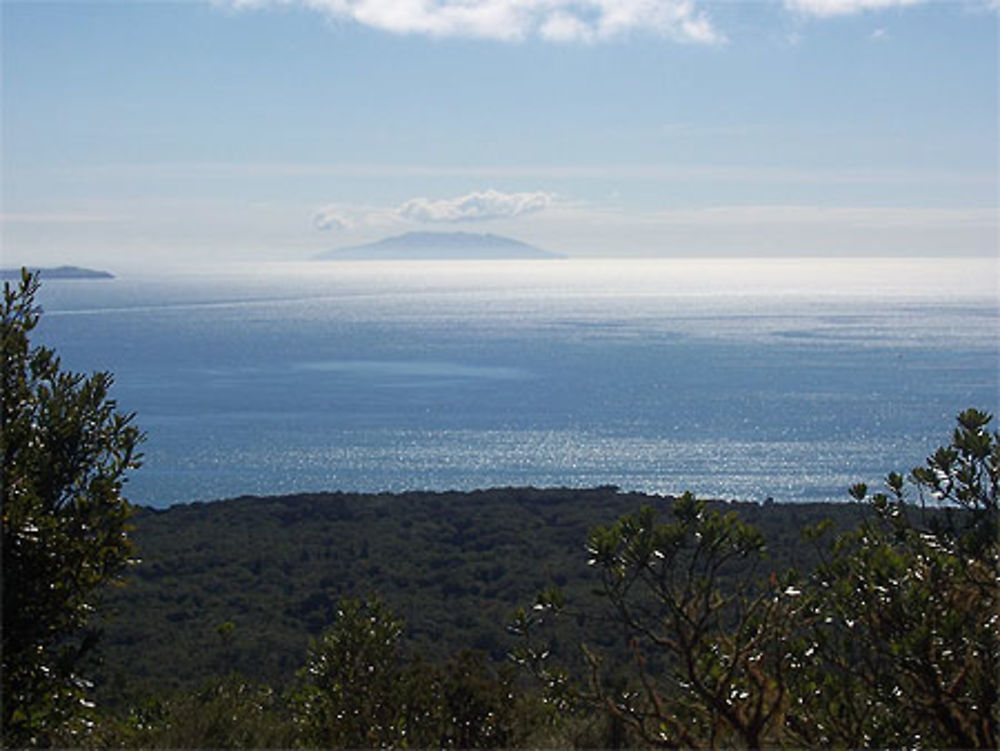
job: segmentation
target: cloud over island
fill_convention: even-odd
[[[318,209],[312,217],[315,228],[326,231],[351,229],[358,224],[381,224],[398,221],[422,223],[462,223],[514,218],[522,215],[540,212],[550,207],[554,200],[553,194],[541,191],[507,193],[491,189],[486,189],[451,198],[435,199],[420,197],[409,199],[395,209],[360,209],[335,204]]]
[[[551,206],[552,194],[541,192],[502,193],[493,189],[448,199],[433,200],[425,198],[414,198],[404,203],[398,211],[399,216],[405,219],[427,223],[481,221],[502,218],[510,218],[543,210]]]

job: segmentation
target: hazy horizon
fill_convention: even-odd
[[[780,0],[740,3],[694,0],[391,2],[380,0],[189,0],[185,2],[14,2],[2,3],[2,261],[4,266],[69,264],[115,268],[211,262],[299,261],[324,251],[415,230],[492,232],[573,257],[997,256],[997,4],[992,0]]]
[[[723,279],[744,289],[756,289],[779,295],[806,290],[813,294],[840,296],[861,290],[888,294],[1000,301],[1000,258],[980,256],[891,255],[871,256],[830,255],[768,256],[714,255],[638,256],[565,256],[533,259],[368,259],[218,260],[208,257],[181,262],[122,258],[109,265],[78,263],[26,264],[29,269],[71,265],[91,270],[110,272],[115,279],[92,281],[98,294],[102,284],[117,280],[162,279],[200,281],[209,286],[226,284],[226,279],[257,279],[262,285],[272,278],[310,278],[314,280],[387,276],[403,278],[415,272],[424,277],[430,271],[448,280],[478,275],[487,267],[497,271],[496,285],[514,284],[527,280],[579,283],[591,275],[594,281],[575,290],[579,293],[598,292],[602,284],[613,284],[616,278],[642,277],[648,269],[683,269],[673,293],[684,294],[686,284],[700,279],[705,290],[720,295],[733,287],[718,283]],[[43,279],[43,286],[79,283],[77,279]],[[4,268],[16,268],[23,264],[7,264],[4,258]]]

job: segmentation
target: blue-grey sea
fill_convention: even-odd
[[[877,482],[888,470],[912,468],[949,435],[954,415],[967,406],[1000,409],[996,260],[634,259],[512,262],[362,262],[263,264],[124,275],[112,281],[50,281],[39,294],[45,313],[36,337],[59,351],[66,367],[78,371],[111,370],[116,376],[115,398],[148,434],[143,467],[132,474],[126,492],[133,502],[158,506],[244,495],[330,490],[468,489],[502,485],[587,486],[606,484],[662,494],[690,490],[707,497],[786,501],[843,500],[854,481]]]

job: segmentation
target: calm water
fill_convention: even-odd
[[[51,282],[43,288],[40,340],[57,348],[73,370],[109,369],[116,374],[115,397],[149,434],[145,465],[129,482],[131,500],[159,506],[238,495],[318,490],[464,489],[498,485],[616,485],[630,489],[784,501],[843,500],[847,485],[913,466],[948,435],[953,416],[967,405],[998,411],[997,265],[989,261],[634,260],[604,261],[286,264],[89,282]]]

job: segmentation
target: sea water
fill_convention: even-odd
[[[333,490],[469,489],[503,485],[568,486],[614,485],[641,491],[776,501],[845,500],[848,485],[914,466],[949,435],[955,414],[966,407],[999,410],[997,266],[993,260],[638,259],[469,262],[340,262],[205,268],[124,276],[110,281],[51,281],[39,293],[45,312],[36,339],[57,349],[69,370],[114,372],[114,397],[146,433],[144,466],[131,474],[126,493],[134,502],[156,506],[244,495]]]

